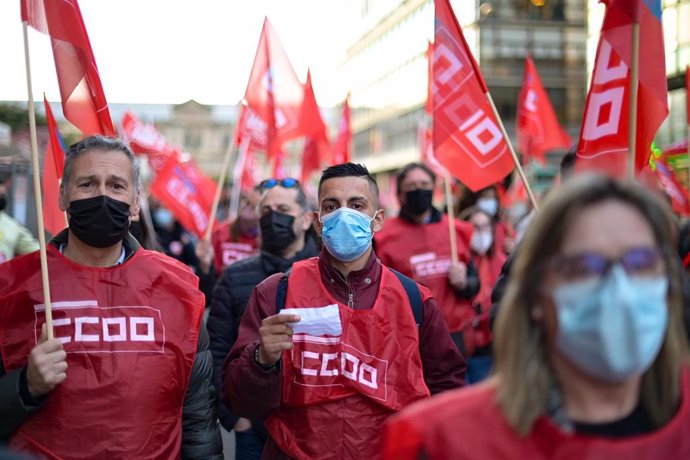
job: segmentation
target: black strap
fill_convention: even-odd
[[[418,327],[422,324],[423,312],[423,307],[421,294],[416,282],[410,278],[389,267],[388,267],[396,276],[402,285],[408,297],[412,310],[416,324]],[[276,294],[276,312],[278,313],[285,307],[288,285],[288,281],[290,270],[288,270],[279,281]]]
[[[416,282],[410,278],[393,269],[388,267],[397,277],[405,290],[411,305],[416,324],[419,327],[422,323],[423,314],[421,293]]]

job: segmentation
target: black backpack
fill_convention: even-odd
[[[423,314],[422,309],[422,297],[416,282],[410,278],[389,267],[386,267],[394,273],[402,285],[408,297],[410,303],[417,327],[419,328],[422,323]],[[284,273],[279,282],[276,297],[276,312],[280,312],[285,306],[290,270]]]

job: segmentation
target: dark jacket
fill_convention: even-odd
[[[263,251],[258,255],[247,258],[234,263],[225,270],[214,290],[210,306],[210,313],[207,323],[210,339],[210,350],[213,356],[214,370],[214,382],[219,392],[221,388],[220,372],[223,362],[236,340],[240,321],[243,315],[250,296],[254,288],[265,279],[273,274],[287,271],[295,261],[303,260],[318,255],[318,249],[316,243],[310,238],[306,238],[305,246],[294,258],[286,259]],[[219,404],[219,416],[221,423],[226,430],[231,431],[239,418],[231,413],[223,404]]]
[[[222,399],[233,411],[242,416],[260,419],[265,419],[280,406],[282,398],[282,372],[277,368],[263,370],[254,359],[254,353],[259,341],[259,329],[262,319],[276,314],[275,302],[278,285],[281,275],[277,274],[268,278],[256,287],[251,296],[240,325],[237,340],[223,365],[222,375],[223,383],[221,394]],[[425,382],[432,395],[442,391],[463,386],[466,368],[464,360],[452,340],[435,300],[431,297],[423,305],[423,317],[419,332],[419,347]],[[373,251],[367,265],[362,270],[350,273],[346,280],[330,265],[329,256],[325,250],[319,256],[319,266],[324,286],[335,299],[342,303],[348,304],[348,293],[354,292],[354,304],[362,309],[370,309],[377,298],[383,267]],[[286,458],[273,441],[269,440],[262,458],[279,459]]]
[[[223,450],[219,427],[215,421],[215,403],[216,393],[212,381],[212,357],[208,348],[209,340],[206,328],[202,325],[199,332],[197,351],[193,365],[182,412],[182,442],[181,451],[183,459],[223,459]],[[26,417],[38,410],[50,395],[37,400],[30,395],[26,378],[26,368],[18,369],[6,374],[0,358],[0,440],[7,440]],[[124,242],[126,259],[132,256],[140,247],[139,243],[129,234]],[[67,231],[63,231],[50,242],[58,246],[67,241]]]

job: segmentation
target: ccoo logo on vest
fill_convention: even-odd
[[[148,352],[163,353],[165,349],[165,330],[160,310],[149,306],[118,306],[106,307],[100,306],[96,300],[82,300],[80,301],[64,301],[52,303],[53,326],[55,338],[61,341],[66,353],[107,353],[130,352]],[[35,338],[38,342],[42,326],[45,322],[45,304],[34,305],[35,319]]]
[[[426,252],[428,253],[419,254],[411,256],[409,260],[415,279],[431,278],[438,277],[446,277],[451,263],[451,258],[448,256],[439,256],[434,252]]]

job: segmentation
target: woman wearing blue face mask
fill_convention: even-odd
[[[494,345],[496,375],[487,382],[467,391],[453,392],[411,408],[389,424],[385,446],[387,458],[417,458],[422,451],[428,458],[482,458],[647,460],[690,458],[690,375],[687,365],[688,347],[683,325],[680,263],[673,249],[676,236],[672,215],[666,205],[637,186],[597,176],[576,177],[547,200],[524,237],[497,323]]]

